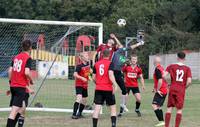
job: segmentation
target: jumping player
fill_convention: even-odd
[[[186,89],[191,85],[192,80],[192,76],[190,68],[184,64],[185,59],[185,55],[186,56],[184,52],[179,52],[177,55],[178,63],[169,65],[166,70],[165,77],[168,75],[170,75],[171,79],[171,84],[170,84],[168,100],[167,108],[167,112],[165,116],[165,127],[169,127],[171,115],[171,113],[174,107],[176,107],[177,110],[176,113],[175,127],[179,127],[181,122],[182,116],[182,111],[184,103],[185,93]]]
[[[131,90],[132,92],[135,97],[136,101],[135,111],[137,114],[139,118],[141,115],[139,108],[140,108],[141,100],[141,96],[140,91],[138,85],[138,79],[139,77],[142,85],[142,89],[145,90],[144,77],[143,79],[142,69],[137,65],[137,61],[138,61],[137,55],[133,54],[132,56],[131,54],[131,65],[125,65],[122,69],[123,73],[124,71],[125,77],[125,84],[127,91],[128,94],[126,98],[126,104],[128,100],[128,96]],[[120,116],[118,117],[122,116],[123,110],[121,107],[120,112],[118,116]]]
[[[18,121],[18,127],[22,127],[24,123],[24,115],[23,113],[25,105],[24,101],[27,99],[26,96],[26,92],[27,86],[30,84],[28,83],[33,84],[33,81],[30,74],[31,62],[32,61],[30,55],[31,45],[31,41],[27,40],[25,40],[22,42],[22,46],[23,52],[22,52],[13,58],[11,67],[10,67],[8,72],[9,76],[10,83],[11,101],[10,100],[11,111],[7,121],[7,127],[15,127],[15,126]]]
[[[82,111],[84,110],[87,100],[86,100],[88,96],[88,92],[87,87],[88,89],[88,83],[90,72],[90,65],[88,61],[89,61],[89,59],[88,52],[84,52],[80,53],[80,58],[82,62],[82,63],[76,66],[76,69],[74,73],[75,81],[76,96],[76,100],[74,104],[73,110],[72,119],[77,119],[81,117],[82,117]]]
[[[154,60],[155,70],[153,78],[154,76],[154,87],[153,92],[155,93],[152,104],[153,109],[159,122],[159,123],[155,125],[156,127],[163,126],[164,126],[165,122],[164,121],[162,108],[161,107],[163,106],[167,93],[167,83],[165,79],[164,78],[164,69],[161,65],[161,58],[158,56],[156,56]]]
[[[99,113],[100,113],[101,108],[104,103],[105,100],[106,102],[106,104],[110,107],[111,111],[111,119],[112,127],[116,127],[116,107],[115,96],[114,94],[117,89],[117,84],[115,80],[113,72],[113,68],[109,59],[110,53],[109,49],[107,49],[103,51],[103,59],[99,61],[94,65],[93,74],[93,80],[94,80],[96,84],[94,101],[95,105],[94,111],[93,114],[93,127],[97,127]]]

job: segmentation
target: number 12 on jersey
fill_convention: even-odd
[[[183,82],[184,71],[182,70],[178,70],[180,69],[176,70],[176,81],[181,82]]]

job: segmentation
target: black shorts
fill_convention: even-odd
[[[105,100],[107,102],[105,103],[109,106],[117,104],[116,103],[115,99],[115,95],[113,95],[112,91],[106,91],[96,90],[95,92],[94,103],[99,105],[103,105]]]
[[[24,101],[25,103],[26,108],[28,106],[29,94],[30,93],[26,93]]]
[[[133,94],[140,93],[139,87],[126,87],[127,92],[129,95],[130,91],[132,91]]]
[[[161,95],[163,96],[159,95],[161,94],[155,93],[152,104],[155,104],[161,107],[164,103],[166,96],[167,95]]]
[[[88,97],[88,90],[82,87],[77,86],[76,89],[76,95],[81,94],[83,98],[84,97]]]
[[[115,79],[122,92],[122,95],[126,95],[127,91],[126,90],[125,84],[122,72],[120,71],[114,71],[114,73]]]
[[[25,88],[17,87],[10,87],[11,95],[10,106],[24,107],[23,106],[23,101],[25,100],[26,94],[26,89]]]

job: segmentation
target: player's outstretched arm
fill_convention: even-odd
[[[119,40],[115,35],[116,34],[111,33],[110,36],[112,38],[116,41],[118,48],[123,48],[123,46]]]
[[[144,45],[144,41],[140,41],[142,42],[139,42],[130,46],[131,49],[134,49],[140,46]]]
[[[114,93],[117,91],[118,87],[118,86],[115,79],[114,74],[115,73],[111,70],[109,70],[109,78],[113,84],[114,89],[113,92]]]

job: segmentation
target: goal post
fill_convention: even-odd
[[[9,88],[7,71],[13,57],[18,54],[21,50],[20,44],[23,40],[28,39],[32,41],[32,46],[31,56],[33,60],[32,70],[31,73],[34,78],[34,88],[36,94],[31,96],[29,100],[31,105],[26,110],[33,111],[62,112],[72,112],[72,106],[75,99],[75,93],[74,80],[70,80],[74,71],[76,65],[77,57],[77,53],[83,49],[91,53],[97,46],[103,42],[103,23],[81,22],[55,21],[36,20],[16,19],[0,18],[0,85],[1,83],[0,90],[1,91],[0,96],[1,101],[0,104],[0,111],[10,111],[9,105],[10,97],[6,96],[6,92]],[[89,91],[91,95],[88,102],[92,102],[94,93],[91,91]],[[91,113],[93,110],[85,110],[86,113]],[[88,85],[90,86],[95,87],[92,85]]]

